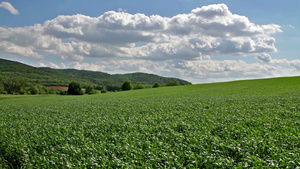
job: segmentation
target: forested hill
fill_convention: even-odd
[[[180,79],[176,78],[172,78],[162,77],[157,75],[144,73],[118,74],[113,75],[106,73],[102,72],[81,70],[71,69],[65,69],[39,68],[34,67],[17,62],[3,59],[0,59],[0,76],[14,78],[27,78],[29,82],[35,83],[39,83],[45,86],[67,86],[71,81],[75,81],[79,82],[83,86],[91,85],[100,86],[104,86],[109,89],[113,89],[121,86],[125,80],[129,80],[135,83],[139,82],[147,86],[153,85],[156,82],[163,84],[169,83],[171,81],[177,81],[181,84],[187,84],[190,82]]]

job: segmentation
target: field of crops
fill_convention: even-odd
[[[172,168],[246,168],[250,167],[259,168],[293,168],[300,167],[300,78],[295,76],[290,78],[283,78],[222,83],[169,87],[93,95],[75,96],[41,96],[19,97],[0,97],[0,168]]]

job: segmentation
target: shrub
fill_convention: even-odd
[[[171,81],[167,84],[165,85],[168,86],[179,86],[180,85],[178,81],[174,80],[175,81]]]
[[[50,88],[52,89],[48,89],[48,94],[60,94],[60,90],[56,89],[54,89]]]
[[[67,95],[68,94],[67,91],[62,91],[61,90],[60,95]]]
[[[8,94],[7,91],[1,91],[0,94]]]
[[[132,85],[131,81],[127,80],[123,83],[122,88],[123,91],[129,90],[132,90],[133,89],[133,85]]]
[[[160,83],[157,82],[153,84],[152,88],[157,88],[161,86]]]
[[[21,95],[22,95],[26,94],[26,90],[22,89],[19,91],[20,96]]]
[[[2,83],[1,76],[0,78],[0,94],[2,91],[6,91],[4,89],[4,87]]]
[[[44,86],[40,84],[38,84],[36,85],[39,90],[39,94],[49,94],[49,89]]]
[[[34,84],[36,85],[33,85],[29,88],[30,94],[34,95],[37,94],[48,94],[50,93],[50,89],[48,89],[44,86],[39,84]]]
[[[30,94],[35,95],[39,93],[39,91],[36,85],[34,86],[32,86],[29,88]]]
[[[102,90],[101,88],[101,93],[107,93],[107,91],[104,87]]]
[[[87,86],[85,92],[85,94],[93,94],[94,88],[93,86]]]
[[[81,85],[77,82],[72,82],[69,84],[68,93],[70,95],[83,95],[83,91],[81,89]]]
[[[94,90],[89,94],[96,94],[100,92],[98,90]]]
[[[135,87],[135,89],[144,89],[146,87],[144,85],[138,82]]]

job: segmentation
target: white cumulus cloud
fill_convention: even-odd
[[[268,54],[267,53],[264,53],[260,54],[258,57],[257,55],[257,59],[263,62],[264,62],[268,63],[272,61],[272,57]]]
[[[1,35],[0,40],[13,45],[27,48],[30,50],[53,54],[62,58],[76,61],[80,61],[87,57],[96,57],[100,58],[107,57],[121,57],[136,58],[148,60],[165,60],[177,58],[188,59],[198,58],[203,55],[229,55],[244,56],[263,53],[276,52],[275,41],[272,35],[281,31],[280,26],[275,24],[263,25],[257,25],[249,21],[247,17],[231,13],[226,4],[216,4],[194,9],[189,14],[179,14],[173,17],[162,17],[158,15],[147,16],[143,14],[131,14],[124,12],[108,11],[98,17],[92,17],[79,14],[68,16],[62,15],[47,21],[43,24],[38,24],[26,27],[12,28],[0,27],[0,33]]]
[[[269,24],[261,25],[251,22],[248,17],[232,13],[225,4],[214,4],[193,9],[190,13],[176,15],[172,17],[164,17],[157,15],[148,16],[140,13],[131,14],[122,9],[115,11],[108,11],[97,17],[93,17],[80,14],[74,15],[61,15],[51,20],[47,20],[42,24],[23,27],[0,27],[0,52],[39,59],[55,56],[61,60],[57,63],[51,63],[43,64],[54,68],[63,67],[71,67],[79,69],[97,70],[113,72],[129,72],[140,71],[169,76],[175,76],[187,79],[216,79],[230,79],[246,77],[250,78],[257,77],[278,75],[282,64],[287,65],[297,70],[299,65],[298,60],[273,60],[270,54],[277,51],[274,34],[282,32],[281,27],[276,24]],[[256,56],[257,63],[247,63],[243,58]],[[236,57],[238,59],[213,60],[214,56]],[[85,62],[89,58],[99,61],[95,63]],[[61,64],[69,61],[70,65]]]

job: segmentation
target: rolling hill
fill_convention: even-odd
[[[142,73],[118,74],[110,74],[102,72],[71,69],[54,69],[46,67],[34,67],[21,63],[4,59],[0,59],[0,76],[14,78],[27,78],[29,82],[33,83],[37,82],[45,86],[66,86],[72,81],[76,81],[80,83],[83,87],[89,85],[101,86],[105,86],[109,90],[118,90],[122,84],[125,80],[129,80],[135,83],[139,82],[147,86],[150,86],[156,82],[158,82],[162,84],[166,84],[170,81],[178,81],[181,85],[190,83],[189,82],[181,79],[175,78],[169,78],[156,75],[152,74]]]

